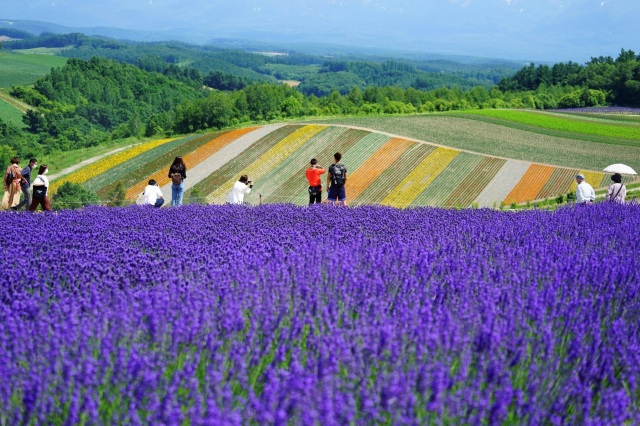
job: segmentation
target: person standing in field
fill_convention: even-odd
[[[592,204],[595,199],[595,192],[592,186],[586,182],[583,174],[577,174],[576,177],[577,186],[576,191],[576,204],[585,205]]]
[[[168,176],[172,182],[172,197],[171,206],[181,206],[183,198],[184,190],[184,181],[186,178],[186,166],[181,156],[177,156],[174,160],[170,168]]]
[[[327,180],[328,192],[328,199],[329,203],[333,204],[346,205],[346,193],[345,186],[347,178],[347,168],[341,163],[342,155],[340,152],[335,152],[334,157],[335,163],[330,166],[328,170]]]
[[[626,188],[624,184],[622,184],[622,177],[618,172],[612,175],[611,179],[614,183],[609,186],[605,199],[609,201],[624,204],[626,197]]]
[[[44,211],[51,211],[50,203],[48,195],[48,191],[49,183],[48,179],[46,175],[48,172],[48,168],[46,164],[44,164],[39,167],[38,174],[36,178],[33,183],[33,198],[31,203],[29,207],[29,211],[35,211],[38,205],[40,205]]]
[[[321,203],[322,194],[321,175],[327,171],[324,168],[317,164],[317,161],[314,157],[310,162],[310,167],[306,171],[306,176],[308,180],[309,184],[309,205],[316,203]]]
[[[234,185],[232,189],[228,195],[226,202],[230,204],[240,204],[240,205],[244,203],[244,198],[245,194],[249,194],[253,186],[253,182],[248,179],[248,175],[242,175],[238,181]]]
[[[28,165],[21,171],[22,176],[21,189],[24,196],[24,200],[15,206],[15,210],[19,210],[23,205],[25,208],[27,211],[31,203],[32,199],[30,190],[31,182],[31,173],[35,168],[37,166],[37,162],[36,158],[31,158]]]
[[[20,201],[20,191],[22,179],[21,170],[19,166],[20,161],[20,157],[14,157],[10,160],[10,164],[6,169],[3,181],[3,185],[5,192],[3,196],[1,208],[6,209],[10,208],[15,211]]]

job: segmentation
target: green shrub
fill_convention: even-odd
[[[98,205],[98,200],[97,195],[93,192],[84,188],[82,185],[75,183],[65,182],[52,197],[53,202],[51,207],[55,210],[68,209],[76,209],[92,205]]]

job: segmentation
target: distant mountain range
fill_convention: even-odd
[[[178,40],[197,44],[220,43],[260,43],[293,48],[300,45],[327,44],[373,49],[400,50],[434,54],[475,56],[528,61],[570,61],[585,62],[591,57],[616,55],[623,49],[640,50],[640,33],[637,29],[637,18],[640,14],[640,2],[636,0],[407,0],[400,1],[362,0],[240,0],[191,1],[169,0],[148,3],[125,0],[111,0],[107,4],[93,0],[50,2],[35,0],[5,0],[1,13],[5,16],[3,26],[29,19],[31,31],[76,32],[142,41]],[[59,25],[32,22],[37,20],[65,24]]]

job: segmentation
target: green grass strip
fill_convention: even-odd
[[[309,157],[306,163],[302,164],[298,168],[292,175],[292,179],[281,180],[280,183],[269,196],[263,198],[263,202],[268,203],[275,203],[290,202],[299,205],[304,205],[308,204],[309,197],[307,189],[308,183],[305,173],[309,165],[308,162],[313,157]],[[334,152],[349,152],[353,146],[359,143],[371,133],[363,130],[332,127],[329,129],[342,129],[342,131],[326,142],[314,155],[319,161],[321,165],[327,169],[332,162]],[[323,195],[326,199],[326,174],[322,176],[323,188]],[[368,148],[373,145],[370,141],[366,142]]]
[[[616,124],[607,124],[594,122],[587,120],[578,118],[560,117],[557,115],[547,114],[540,112],[513,110],[475,110],[471,111],[467,111],[463,114],[469,117],[478,116],[494,118],[501,120],[523,124],[529,126],[560,131],[569,135],[567,136],[575,138],[579,135],[591,135],[607,139],[597,140],[604,143],[625,144],[629,144],[633,146],[640,146],[640,132],[637,126],[624,123]],[[626,139],[629,141],[617,141],[614,139]]]
[[[221,185],[238,175],[239,171],[243,170],[254,162],[284,138],[303,127],[303,125],[289,125],[278,128],[254,143],[243,152],[232,159],[201,181],[185,192],[185,197],[189,197],[194,190],[198,192],[200,197],[205,197],[212,193]]]
[[[374,204],[379,203],[415,168],[430,154],[437,148],[436,146],[417,143],[406,151],[357,197],[351,204]]]
[[[438,206],[443,205],[446,199],[474,169],[485,157],[478,155],[465,152],[461,152],[448,166],[441,174],[437,176],[431,184],[421,192],[411,204],[413,206]]]

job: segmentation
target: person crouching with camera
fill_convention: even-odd
[[[249,194],[253,186],[253,182],[249,180],[247,175],[242,175],[238,181],[234,185],[227,198],[227,203],[232,204],[243,204],[245,194]]]

